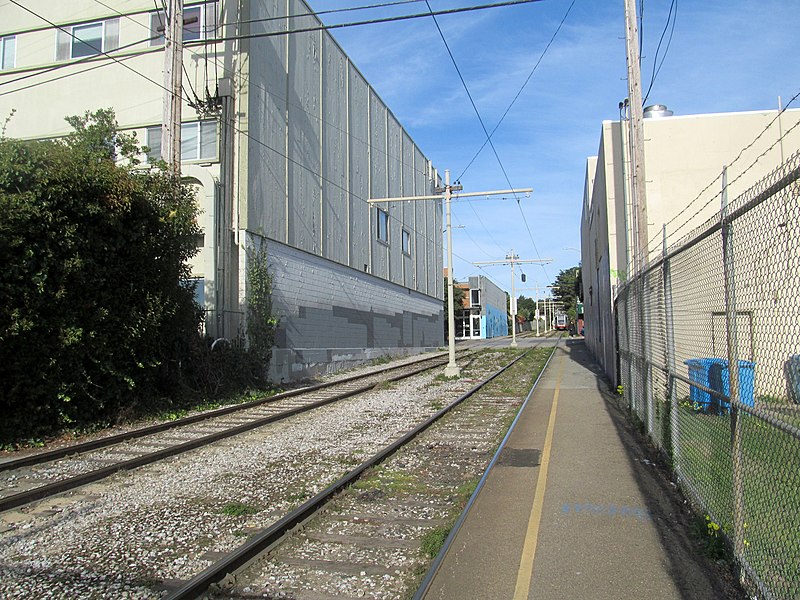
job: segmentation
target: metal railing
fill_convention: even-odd
[[[800,338],[800,152],[733,202],[727,202],[724,172],[720,213],[671,248],[664,230],[662,254],[620,290],[615,302],[620,389],[631,412],[640,421],[651,440],[669,456],[678,483],[700,512],[706,550],[719,558],[732,556],[749,591],[760,598],[800,598]]]

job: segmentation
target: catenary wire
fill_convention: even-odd
[[[574,5],[576,0],[573,0],[571,3],[553,35],[537,60],[531,71],[495,126],[490,134],[490,138],[495,134],[530,81],[561,29],[566,19],[570,13]],[[481,146],[463,170],[457,180],[461,180],[488,143],[488,138]]]
[[[489,144],[492,149],[499,166],[510,188],[514,189],[506,170],[482,118],[454,56],[439,25],[436,16],[430,6],[428,0],[426,0],[426,4],[429,8],[430,14],[433,20],[450,57],[453,65],[464,88],[470,102],[482,128]],[[536,255],[541,260],[535,241],[528,223],[520,204],[519,198],[514,194],[520,212],[530,237]],[[545,275],[547,273],[545,268]]]
[[[650,82],[642,104],[645,105],[649,97],[651,91],[665,60],[670,47],[674,32],[677,16],[677,0],[672,0],[669,11],[666,23],[659,40],[653,62],[653,70]],[[670,29],[670,33],[660,64],[658,61],[659,54],[667,29]],[[670,20],[671,22],[671,30],[670,27]]]
[[[442,40],[454,66],[471,101],[472,99],[469,91],[465,83],[447,42],[435,17],[428,1],[429,0],[424,0],[427,6],[433,19]],[[468,203],[475,216],[495,246],[500,247],[497,241],[489,230],[477,211],[475,209],[472,203]],[[480,250],[486,254],[488,253],[479,246]],[[455,180],[459,181],[460,177]],[[480,115],[477,116],[480,120]],[[473,108],[475,106],[473,101]]]

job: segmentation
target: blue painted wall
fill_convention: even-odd
[[[499,309],[494,306],[487,304],[485,307],[486,315],[481,317],[481,334],[485,339],[501,336],[509,335],[507,317],[505,309]]]

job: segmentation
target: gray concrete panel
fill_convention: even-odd
[[[308,32],[288,36],[289,68],[289,123],[288,146],[289,200],[288,205],[289,233],[288,240],[289,244],[315,254],[321,254],[321,148],[321,42],[322,32]]]
[[[371,230],[370,225],[370,209],[367,201],[369,197],[369,123],[368,119],[369,89],[366,82],[356,69],[350,67],[349,76],[348,104],[349,112],[348,124],[350,132],[349,141],[350,153],[349,176],[350,194],[349,198],[350,212],[350,266],[361,271],[370,263]]]
[[[402,180],[402,142],[403,132],[400,125],[391,113],[387,114],[387,151],[388,187],[387,192],[389,197],[398,197],[403,195]],[[402,203],[394,202],[389,205],[391,217],[390,224],[389,281],[403,285],[402,262],[402,246],[403,212]]]
[[[348,59],[329,35],[323,38],[323,62],[324,66],[322,74],[323,92],[322,102],[323,110],[323,188],[323,255],[327,258],[343,264],[348,264],[348,231],[349,225],[347,113],[348,109],[347,88]]]
[[[414,255],[414,271],[415,289],[433,295],[429,290],[428,285],[427,263],[425,238],[427,237],[427,224],[426,215],[428,202],[415,202],[413,207],[415,228],[413,237]],[[414,178],[414,196],[429,195],[432,191],[428,175],[428,162],[418,148],[414,146],[413,150]]]
[[[384,198],[388,196],[387,179],[387,128],[386,124],[387,112],[386,107],[371,88],[369,94],[369,104],[370,126],[369,134],[370,146],[370,198]],[[389,261],[388,246],[377,239],[377,212],[378,208],[374,208],[370,236],[372,247],[372,256],[371,273],[387,280],[389,276]],[[390,207],[383,203],[380,208],[389,211],[391,220],[392,215]],[[389,244],[393,243],[390,233]]]
[[[282,36],[253,38],[250,42],[250,55],[259,59],[250,62],[248,98],[248,129],[255,139],[249,140],[248,149],[247,172],[248,182],[247,207],[243,214],[244,221],[241,226],[281,241],[286,241],[286,165],[283,153],[286,144],[287,110],[286,38]],[[271,0],[251,5],[251,18],[258,20],[269,19],[285,15],[285,2],[281,0]],[[286,26],[282,20],[263,21],[267,31],[279,31]]]
[[[440,241],[444,225],[442,213],[442,200],[436,200],[430,209],[432,213],[433,231],[430,235],[435,248],[435,262],[428,270],[429,275],[433,280],[434,285],[428,288],[428,293],[433,296],[438,298],[443,299],[444,289],[442,273],[444,264],[443,257],[444,252],[442,243]]]

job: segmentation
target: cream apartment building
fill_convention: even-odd
[[[230,1],[186,1],[184,11],[182,135],[182,175],[197,186],[203,239],[192,266],[206,314],[206,332],[213,338],[233,339],[244,330],[246,275],[249,250],[265,244],[274,281],[273,301],[280,320],[272,367],[274,380],[293,380],[384,354],[406,353],[443,345],[442,221],[440,201],[369,206],[368,198],[428,195],[439,182],[435,169],[383,101],[302,0]],[[56,138],[70,132],[64,117],[112,107],[121,129],[132,132],[158,156],[164,88],[164,13],[147,0],[70,1],[26,0],[24,9],[7,3],[0,26],[0,123],[6,119],[5,136],[24,139]],[[288,33],[294,29],[313,29],[304,33]]]
[[[775,169],[800,148],[800,128],[794,128],[800,121],[800,109],[772,110],[732,113],[663,116],[664,110],[647,111],[644,123],[646,191],[648,219],[648,255],[652,261],[662,255],[662,228],[666,224],[669,248],[710,220],[719,217],[722,184],[721,171],[727,164],[727,197],[731,202]],[[626,121],[603,121],[598,155],[587,160],[581,230],[586,343],[612,381],[616,381],[615,326],[614,303],[618,290],[631,273],[632,243],[629,181],[630,155]],[[724,356],[721,339],[725,322],[718,317],[723,307],[720,293],[709,294],[708,290],[720,288],[717,279],[722,271],[722,257],[719,253],[691,267],[688,280],[696,282],[683,290],[684,296],[675,310],[676,326],[686,339],[683,359],[692,356]],[[754,323],[741,330],[742,359],[754,356],[753,339],[759,335]],[[738,274],[746,282],[757,282],[763,270],[754,261]],[[781,370],[776,364],[769,369],[774,380]],[[753,323],[759,322],[755,309],[748,309]],[[782,354],[793,352],[787,345]]]

